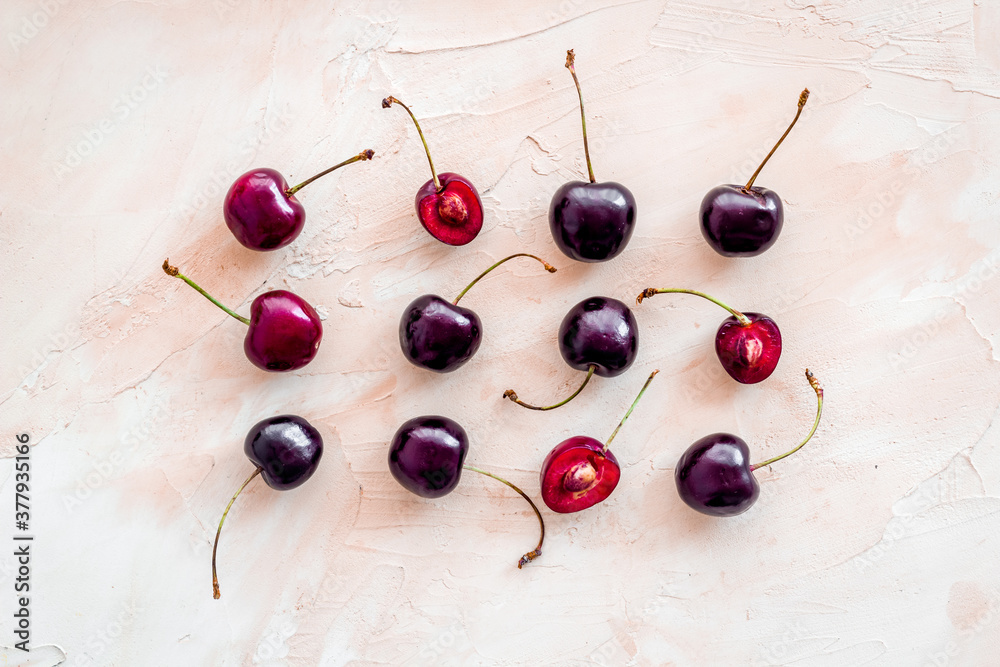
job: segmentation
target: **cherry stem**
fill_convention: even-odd
[[[580,84],[575,69],[575,58],[574,49],[567,50],[565,66],[570,72],[574,81],[579,96],[585,154],[589,177],[591,184],[596,182],[592,167],[587,136],[586,121],[584,110],[584,106]]]
[[[804,89],[800,95],[798,103],[797,111],[792,121],[783,134],[752,175],[743,189],[748,190],[751,188],[756,178],[764,166],[782,143],[796,123],[800,116],[803,108],[807,101],[809,96],[809,89]]]
[[[180,273],[177,268],[169,264],[168,258],[162,266],[164,272],[168,275],[182,279],[185,282],[222,310],[234,318],[249,326],[251,322],[249,319],[239,315],[214,298],[188,277]]]
[[[530,562],[541,555],[541,550],[545,535],[545,527],[542,515],[537,507],[530,497],[514,484],[498,476],[475,467],[464,464],[463,468],[478,473],[496,480],[506,485],[515,491],[520,495],[528,502],[538,519],[541,532],[539,542],[536,548],[522,556],[518,563],[518,569],[522,569],[524,565]]]
[[[806,369],[805,374],[810,385],[816,393],[817,399],[817,413],[812,428],[804,440],[794,448],[785,453],[750,466],[751,471],[764,467],[787,457],[801,449],[814,435],[819,424],[822,412],[824,397],[824,392],[818,381],[810,371]]]
[[[519,405],[532,410],[545,411],[551,410],[563,406],[575,398],[588,384],[597,367],[591,364],[586,377],[581,385],[574,393],[564,400],[551,406],[540,407],[528,404],[520,400],[513,389],[509,389],[504,392],[503,398],[508,398]]]
[[[223,514],[218,527],[213,548],[212,561],[213,593],[214,599],[219,599],[221,594],[217,576],[216,559],[217,550],[219,539],[224,522],[232,505],[236,499],[248,484],[258,475],[262,472],[263,468],[258,466],[237,491],[229,502]]]
[[[364,161],[371,160],[375,153],[370,149],[366,149],[357,155],[334,166],[302,182],[297,185],[286,190],[285,193],[288,196],[292,196],[302,188],[316,180],[342,167],[358,161]]]
[[[443,189],[441,185],[432,160],[430,152],[419,124],[416,118],[409,107],[396,98],[389,96],[382,101],[382,108],[389,108],[394,103],[399,104],[410,116],[417,129],[419,136],[425,150],[432,174],[432,178],[437,192],[440,193]]]
[[[636,397],[625,415],[605,443],[602,449],[602,454],[606,454],[611,443],[633,411],[636,406],[655,376],[660,372],[658,368],[650,374],[642,388]]]
[[[712,302],[731,313],[741,326],[751,326],[751,321],[746,315],[711,296],[699,291],[675,288],[648,288],[639,294],[636,300],[637,304],[641,304],[643,299],[651,297],[657,294],[672,293],[681,293],[699,296]]]
[[[526,253],[518,253],[507,257],[495,263],[478,276],[468,285],[462,291],[453,301],[453,305],[457,305],[459,301],[475,284],[500,265],[512,259],[520,257],[528,257],[536,260],[544,265],[545,270],[551,273],[556,272],[556,268],[552,266],[540,258],[534,255]]]

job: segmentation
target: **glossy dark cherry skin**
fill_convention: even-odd
[[[322,325],[318,314],[306,301],[293,293],[283,290],[275,290],[260,295],[252,302],[249,328],[244,341],[244,350],[247,357],[255,366],[268,371],[288,371],[303,367],[316,356],[322,337]]]
[[[289,187],[284,177],[278,171],[268,168],[260,168],[249,171],[237,178],[225,197],[223,211],[226,224],[240,243],[249,249],[263,251],[284,247],[293,241],[303,229],[305,218],[304,206],[294,197],[286,194]]]
[[[632,311],[621,301],[605,297],[591,297],[580,302],[567,313],[559,328],[559,345],[561,354],[568,365],[579,370],[588,371],[591,366],[595,366],[595,374],[604,377],[614,377],[626,371],[635,360],[638,344],[638,326]]]
[[[482,229],[483,219],[483,209],[480,197],[476,189],[468,179],[455,173],[445,172],[437,175],[442,188],[439,193],[432,179],[428,181],[418,190],[415,199],[416,210],[420,222],[431,235],[448,245],[457,246],[465,245],[473,240]]]
[[[456,488],[460,480],[463,463],[468,451],[468,437],[464,429],[456,422],[443,416],[422,416],[407,421],[396,432],[390,444],[388,463],[391,474],[405,488],[415,494],[427,498],[436,498],[446,495]]]
[[[323,441],[319,432],[303,418],[293,415],[282,415],[262,420],[252,428],[245,439],[244,452],[253,464],[262,468],[261,475],[269,487],[278,490],[288,490],[298,487],[311,477],[316,469],[323,453]]]
[[[772,374],[778,363],[782,349],[782,341],[779,329],[775,322],[767,316],[751,312],[743,312],[751,321],[750,326],[742,326],[732,315],[722,322],[716,334],[715,347],[717,355],[723,367],[731,377],[743,384],[751,384],[761,382]]]
[[[436,295],[424,295],[411,302],[402,315],[399,327],[399,342],[405,357],[413,364],[440,373],[453,371],[465,364],[479,349],[481,342],[482,324],[478,315],[473,311],[451,303]]]
[[[620,466],[611,451],[602,452],[604,445],[596,439],[585,436],[574,436],[562,442],[549,452],[541,468],[540,479],[542,499],[551,510],[558,513],[570,513],[583,510],[603,501],[614,491],[620,479]]]
[[[702,438],[689,447],[681,457],[675,470],[675,481],[679,495],[687,505],[700,512],[711,516],[724,517],[737,515],[749,509],[758,499],[760,488],[750,468],[748,445],[740,438],[728,433],[717,433]]]
[[[783,206],[780,198],[774,191],[760,187],[752,187],[748,190],[742,185],[721,185],[708,192],[702,201],[700,209],[701,231],[707,242],[721,255],[729,257],[747,257],[761,254],[775,243],[783,226]]]
[[[573,259],[584,262],[598,262],[612,259],[625,249],[634,231],[636,216],[636,202],[631,192],[622,185],[614,182],[594,183],[574,181],[565,184],[557,190],[550,204],[549,215],[550,229],[556,244],[563,253]]]

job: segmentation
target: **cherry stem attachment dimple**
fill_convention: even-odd
[[[370,149],[366,149],[357,155],[317,174],[293,187],[290,188],[285,191],[286,196],[292,196],[302,188],[316,180],[342,167],[358,161],[364,161],[371,160],[374,156],[374,152]]]
[[[169,264],[169,259],[166,259],[162,266],[163,271],[168,275],[179,278],[185,282],[222,310],[234,318],[249,326],[250,320],[236,313],[224,305],[204,290],[192,280],[183,274],[181,274],[177,268]]]
[[[628,410],[611,435],[604,444],[602,450],[602,454],[606,454],[611,443],[633,411],[636,406],[655,376],[659,373],[659,369],[655,369],[649,376]]]
[[[432,178],[437,192],[440,193],[443,189],[440,182],[433,163],[430,152],[418,121],[412,112],[409,107],[393,96],[389,96],[382,101],[382,108],[388,108],[394,103],[399,104],[410,116],[417,129],[419,136],[425,150],[432,174]]]
[[[595,183],[596,181],[592,167],[589,148],[586,125],[586,120],[580,84],[575,69],[575,58],[574,49],[567,50],[565,66],[570,72],[574,81],[579,97],[585,155],[590,182]]]
[[[551,273],[556,272],[556,268],[552,266],[540,258],[534,255],[526,253],[518,253],[500,260],[495,263],[484,271],[462,290],[462,292],[452,301],[453,305],[457,305],[460,299],[478,282],[493,270],[509,260],[520,257],[528,257],[534,259],[543,264],[545,270]]]
[[[796,452],[800,449],[812,438],[816,431],[821,417],[824,399],[824,392],[818,381],[810,371],[806,369],[805,374],[810,385],[816,393],[817,399],[817,410],[814,422],[810,431],[804,440],[798,445],[789,451],[785,453],[750,466],[751,471],[767,466],[775,462],[785,458]]]
[[[680,293],[693,295],[701,297],[710,301],[721,307],[733,315],[741,326],[749,326],[752,322],[745,314],[732,308],[726,304],[707,294],[694,290],[674,288],[647,288],[640,293],[636,300],[637,304],[641,304],[644,299],[651,297],[657,294],[672,293]]]
[[[575,398],[588,384],[596,369],[596,366],[590,365],[587,375],[583,382],[575,392],[567,398],[560,402],[553,405],[542,407],[531,405],[524,402],[519,399],[516,393],[513,389],[509,389],[504,392],[503,398],[508,398],[519,405],[532,410],[543,411],[551,410],[563,406]]]
[[[512,483],[496,475],[472,466],[467,465],[463,465],[463,468],[478,473],[496,480],[508,486],[524,498],[529,504],[537,517],[540,527],[540,538],[536,548],[522,556],[518,563],[518,569],[521,569],[525,565],[541,555],[541,550],[545,535],[545,527],[542,515],[537,507],[530,497],[518,487]]]
[[[219,599],[221,594],[217,576],[216,559],[217,550],[219,539],[224,522],[232,505],[236,499],[248,484],[258,475],[264,470],[259,465],[255,470],[238,489],[229,502],[223,514],[218,527],[213,548],[212,561],[213,595],[214,599]]]
[[[792,121],[783,134],[752,175],[743,189],[748,190],[751,188],[756,178],[765,165],[778,148],[794,126],[802,113],[802,110],[808,99],[809,95],[809,91],[806,87],[799,96],[797,111]]]

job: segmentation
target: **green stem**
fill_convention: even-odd
[[[611,443],[633,411],[636,406],[655,376],[658,374],[659,370],[657,369],[650,374],[642,388],[636,397],[625,415],[619,423],[612,434],[607,440],[603,446],[602,453],[606,453]]]
[[[643,299],[651,297],[657,294],[672,293],[681,293],[699,296],[712,302],[721,307],[733,315],[741,326],[749,326],[751,323],[750,319],[743,313],[734,309],[713,297],[702,292],[687,289],[671,288],[648,288],[639,294],[636,300],[637,304],[641,304]]]
[[[818,381],[807,368],[805,372],[810,385],[816,393],[817,399],[817,410],[814,422],[810,431],[804,440],[798,445],[789,451],[785,453],[750,466],[751,471],[770,465],[775,462],[787,457],[796,452],[800,449],[812,438],[816,431],[821,417],[824,399],[824,392]]]
[[[590,365],[589,369],[586,377],[581,385],[574,393],[564,400],[556,404],[544,407],[539,407],[525,403],[519,399],[516,393],[513,389],[509,389],[504,392],[503,398],[508,398],[519,405],[532,410],[543,411],[551,410],[562,406],[574,399],[587,385],[596,370],[596,366]]]
[[[358,161],[365,161],[373,158],[374,152],[370,149],[366,149],[357,155],[334,166],[302,182],[297,185],[286,190],[285,193],[288,196],[292,196],[302,188],[314,181],[342,167]]]
[[[417,129],[419,136],[425,150],[432,174],[432,178],[435,186],[436,191],[440,193],[442,189],[440,182],[432,161],[430,152],[419,124],[416,118],[408,106],[403,103],[396,98],[389,96],[382,101],[382,108],[389,108],[392,103],[399,104],[410,116]]]
[[[507,257],[495,263],[478,276],[468,285],[462,291],[453,301],[453,305],[457,305],[459,301],[475,284],[500,265],[512,259],[520,257],[529,257],[534,259],[543,264],[547,272],[555,273],[557,269],[535,255],[524,253],[518,253]]]
[[[233,496],[226,508],[218,527],[213,548],[212,561],[213,593],[214,599],[219,599],[221,595],[217,577],[216,558],[218,544],[223,524],[230,509],[236,499],[247,485],[258,475],[262,472],[263,468],[258,466],[255,470],[246,480]]]
[[[596,181],[592,167],[589,148],[586,125],[586,120],[580,84],[575,69],[575,58],[574,49],[567,50],[567,56],[565,66],[570,72],[572,76],[577,90],[580,103],[580,108],[586,161],[590,182],[595,183]]]
[[[166,274],[181,279],[218,307],[231,316],[246,325],[250,325],[249,319],[239,315],[214,298],[188,277],[180,273],[177,268],[169,264],[168,259],[163,262],[162,268]]]
[[[529,504],[537,517],[540,527],[540,538],[536,548],[522,556],[518,563],[518,569],[541,555],[541,550],[545,535],[545,527],[542,515],[537,507],[530,497],[518,487],[512,483],[498,476],[475,467],[467,465],[462,466],[467,470],[473,471],[496,480],[508,486],[524,498]]]
[[[743,189],[748,190],[751,188],[756,178],[764,166],[782,143],[798,120],[809,96],[809,89],[804,89],[800,95],[798,103],[797,111],[791,123],[775,145],[767,155],[752,175]]]

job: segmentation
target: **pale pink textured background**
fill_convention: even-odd
[[[56,645],[65,651],[67,665],[993,665],[1000,654],[1000,6],[988,1],[4,2],[0,10],[0,498],[13,498],[13,433],[30,432],[34,521],[33,644]],[[506,475],[537,498],[537,471],[546,451],[568,435],[606,437],[653,367],[663,370],[614,446],[624,479],[615,494],[595,510],[548,518],[544,556],[520,572],[513,566],[536,539],[534,516],[500,484],[467,474],[456,493],[426,502],[403,491],[386,472],[386,442],[404,419],[442,412],[463,424],[473,438],[469,462]],[[527,401],[565,395],[581,379],[558,356],[554,333],[566,308],[593,293],[629,300],[649,284],[698,288],[778,319],[787,345],[776,373],[763,385],[739,386],[721,372],[710,342],[724,313],[705,301],[662,296],[639,307],[640,353],[633,371],[597,381],[576,402],[551,414],[527,412],[499,398],[515,386]],[[565,48],[576,48],[598,179],[625,183],[638,199],[638,229],[626,253],[608,264],[581,265],[562,257],[548,235],[546,210],[553,191],[585,173],[576,94],[563,66]],[[763,473],[758,505],[734,520],[713,520],[689,510],[674,493],[673,464],[702,435],[725,429],[743,435],[758,458],[785,450],[810,424],[814,403],[801,371],[809,365],[826,386],[828,407],[816,441]],[[483,283],[463,303],[479,312],[486,328],[480,354],[459,372],[439,377],[413,368],[400,356],[395,334],[400,310],[417,294],[456,292],[489,262],[517,251],[540,253],[561,268],[554,276],[514,262]],[[242,355],[243,328],[179,282],[162,275],[167,256],[221,299],[246,314],[250,301],[266,289],[293,288],[325,316],[325,338],[317,361],[286,376],[260,373]],[[786,227],[774,249],[752,260],[723,259],[703,242],[695,222],[699,200],[714,184],[743,181],[787,124],[802,86],[813,91],[802,120],[758,180],[786,201]],[[224,189],[239,172],[273,166],[294,182],[370,146],[378,155],[308,187],[306,229],[293,246],[258,255],[239,246],[222,224]],[[250,467],[241,451],[245,431],[259,418],[293,410],[319,426],[328,447],[317,475],[299,490],[279,494],[258,483],[234,506],[220,548],[223,599],[212,601],[208,565],[216,521]],[[461,172],[479,186],[487,210],[484,231],[470,246],[445,248],[422,231],[414,217],[412,194],[429,176],[414,128],[401,110],[381,110],[387,93],[401,97],[422,119],[439,170]],[[0,570],[2,610],[13,605],[12,558]],[[55,665],[62,651],[51,646],[35,653],[36,666]],[[0,644],[11,645],[10,618],[0,624]]]

